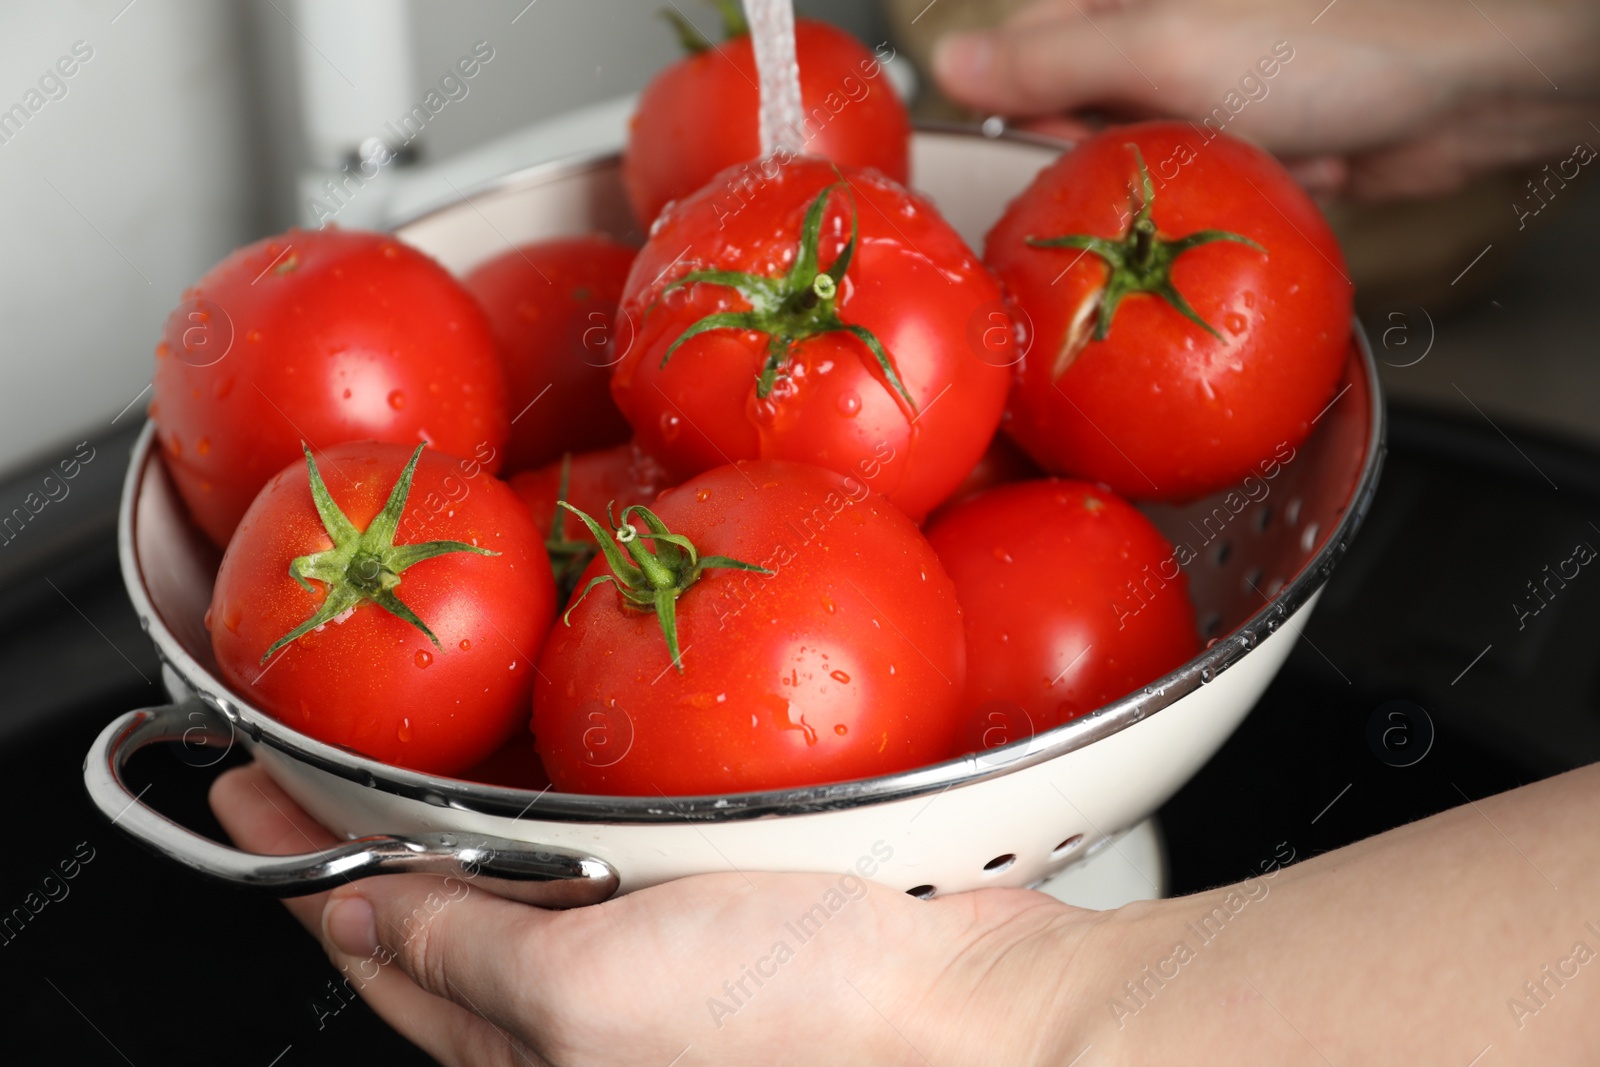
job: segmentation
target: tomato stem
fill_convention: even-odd
[[[549,533],[545,543],[556,581],[558,593],[558,603],[566,603],[571,596],[582,573],[599,550],[594,543],[579,539],[568,538],[565,534],[567,515],[560,502],[568,496],[572,455],[569,451],[563,454],[559,477],[557,497]]]
[[[321,581],[326,591],[322,605],[309,618],[273,643],[259,661],[264,664],[278,649],[359,606],[364,601],[371,602],[422,631],[437,649],[443,647],[428,626],[393,593],[406,569],[423,560],[459,551],[495,557],[499,553],[452,540],[398,545],[394,543],[423,445],[418,445],[393,488],[384,507],[364,531],[357,530],[334,501],[321,476],[311,451],[302,443],[314,505],[333,547],[324,551],[297,557],[289,564],[289,573],[307,592],[316,592],[308,579]]]
[[[676,7],[658,9],[659,14],[673,27],[681,45],[689,55],[696,55],[709,50],[714,46]],[[742,10],[740,0],[709,0],[721,13],[725,41],[749,34],[748,25]]]
[[[593,588],[604,583],[614,584],[628,606],[656,614],[676,671],[683,672],[676,622],[676,602],[700,577],[704,571],[711,568],[745,570],[767,575],[774,573],[762,567],[723,556],[700,556],[692,542],[684,536],[673,534],[648,507],[633,504],[622,511],[620,524],[611,515],[611,503],[607,507],[608,533],[594,518],[562,499],[557,504],[578,517],[593,534],[613,573],[593,576],[563,614],[563,622],[570,627],[570,614]],[[644,532],[633,522],[635,516],[644,524]],[[646,548],[644,541],[652,541],[654,548]]]
[[[1201,230],[1175,240],[1162,239],[1151,214],[1155,198],[1154,186],[1138,146],[1131,143],[1140,182],[1133,199],[1135,209],[1127,232],[1119,239],[1109,239],[1083,233],[1049,238],[1026,236],[1026,244],[1039,249],[1075,248],[1098,255],[1110,268],[1103,288],[1093,340],[1105,340],[1121,300],[1130,293],[1148,293],[1164,299],[1170,306],[1225,344],[1227,339],[1200,316],[1171,281],[1171,268],[1176,259],[1190,249],[1219,240],[1240,243],[1265,254],[1266,250],[1255,241],[1236,233],[1219,230]]]
[[[768,335],[767,356],[757,377],[756,397],[765,400],[778,380],[788,374],[793,346],[811,337],[834,332],[849,333],[864,344],[892,391],[913,417],[917,409],[889,353],[874,334],[863,326],[844,323],[839,317],[835,302],[858,243],[857,211],[848,182],[843,180],[826,186],[810,204],[804,218],[795,261],[786,275],[770,276],[723,270],[693,270],[663,288],[662,295],[679,288],[702,283],[731,287],[751,305],[750,310],[710,313],[685,329],[667,348],[661,359],[662,368],[685,342],[706,331],[726,329],[760,332]],[[850,198],[850,237],[828,269],[822,270],[818,261],[822,222],[831,194],[843,189]]]

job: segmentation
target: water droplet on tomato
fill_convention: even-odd
[[[459,643],[459,648],[463,651],[469,650],[471,646],[470,640],[464,638]]]
[[[825,610],[830,614],[836,613],[836,604],[830,596],[825,594],[821,596],[821,603]]]
[[[419,650],[415,653],[414,660],[417,667],[424,669],[431,665],[433,661],[433,657],[431,653],[425,650]]]
[[[202,456],[208,455],[211,449],[211,445],[208,438],[200,437],[196,444],[196,449],[197,455]]]
[[[696,498],[697,502],[703,503],[707,501],[712,494],[709,488],[702,487],[696,491]]]
[[[246,341],[253,343],[259,343],[263,337],[262,331],[258,329],[251,329],[246,334]]]
[[[383,249],[383,254],[386,259],[397,259],[400,253],[397,246],[393,244],[386,244]]]
[[[388,398],[389,405],[392,409],[399,410],[403,408],[405,404],[405,398],[403,392],[399,390],[394,390],[389,393]]]
[[[183,451],[181,442],[176,435],[168,436],[166,443],[167,450],[173,457],[181,457]]]
[[[224,605],[223,618],[223,624],[229,632],[235,633],[242,618],[242,609],[238,603]]]
[[[676,440],[681,433],[682,419],[674,412],[663,412],[659,420],[659,426],[664,441],[670,443]]]
[[[992,551],[993,558],[1002,563],[1009,564],[1014,561],[1012,556],[1004,547],[996,546]]]
[[[155,350],[155,354],[158,359],[170,357],[171,353],[170,346],[164,341],[157,344]]]
[[[846,391],[839,394],[836,402],[838,411],[844,418],[855,418],[861,410],[861,399],[854,391]]]
[[[1255,292],[1247,290],[1242,295],[1242,300],[1246,308],[1255,308],[1257,298]]]
[[[849,684],[851,680],[849,675],[845,672],[841,670],[835,670],[830,673],[830,677],[841,684]]]
[[[412,739],[413,733],[409,718],[403,718],[397,728],[397,737],[399,741],[403,743],[408,742]]]
[[[1236,336],[1242,334],[1245,330],[1248,324],[1244,316],[1236,312],[1232,312],[1225,316],[1224,323],[1227,330],[1232,334]]]
[[[207,632],[211,632],[213,619],[213,611],[209,606],[203,618],[203,625]]]
[[[344,399],[350,399],[352,396],[352,391],[350,388],[346,388],[342,391],[342,395]]]
[[[226,376],[218,379],[213,390],[214,399],[221,400],[230,394],[235,382],[233,376]],[[152,405],[152,418],[154,415],[154,410]]]
[[[836,724],[834,728],[836,734],[840,736],[844,736],[848,734],[848,727],[844,724]]]

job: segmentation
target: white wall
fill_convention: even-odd
[[[8,3],[0,12],[0,109],[42,103],[0,149],[0,470],[32,458],[50,458],[64,443],[107,430],[111,420],[148,383],[155,333],[182,287],[244,237],[252,225],[245,100],[233,20],[224,6],[199,0],[141,0],[122,12],[123,1],[58,2]],[[27,96],[79,41],[92,55],[65,83],[64,97]]]

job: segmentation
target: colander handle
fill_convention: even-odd
[[[179,703],[132,711],[112,722],[100,733],[86,756],[84,773],[87,790],[98,809],[114,825],[150,849],[208,878],[285,897],[323,892],[358,878],[394,873],[427,873],[457,877],[497,895],[544,907],[560,908],[582,906],[608,899],[618,888],[618,875],[606,861],[567,850],[476,834],[439,832],[362,837],[321,851],[275,856],[256,855],[219,844],[176,823],[144,804],[123,779],[126,762],[138,750],[160,742],[227,744],[233,735],[214,710],[197,699]]]

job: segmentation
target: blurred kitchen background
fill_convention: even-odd
[[[56,0],[0,7],[0,125],[0,228],[6,253],[0,276],[0,476],[142,417],[156,331],[183,288],[234,246],[336,208],[340,224],[367,226],[551,155],[620,144],[631,95],[680,50],[651,0],[247,0]],[[1333,209],[1361,288],[1364,315],[1392,395],[1566,437],[1600,441],[1600,362],[1592,358],[1600,315],[1592,250],[1600,244],[1600,198],[1589,169],[1519,233],[1513,208],[1524,174],[1489,178],[1445,202],[1396,204],[1373,210]],[[949,21],[973,19],[974,2],[799,0],[799,13],[840,23],[870,44],[890,39],[901,52],[896,84],[915,94],[914,64]],[[391,130],[480,42],[493,52],[474,77],[460,81],[411,143],[415,160],[387,168],[343,204],[320,186]],[[681,11],[717,37],[712,8],[698,0],[678,0]],[[918,114],[950,116],[926,90],[915,99]]]

